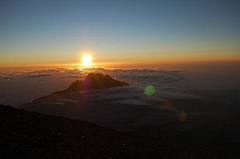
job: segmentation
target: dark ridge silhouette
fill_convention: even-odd
[[[72,83],[68,89],[61,91],[55,92],[47,96],[42,97],[35,100],[33,102],[45,100],[51,100],[57,98],[61,98],[59,97],[64,96],[69,93],[80,91],[92,90],[101,89],[106,89],[114,87],[128,86],[129,84],[125,82],[116,80],[112,78],[108,75],[104,75],[99,73],[89,73],[83,81],[79,80],[76,81]],[[22,108],[23,108],[23,106],[19,107]]]
[[[0,158],[19,158],[17,159],[26,158],[100,158],[233,158],[236,156],[229,156],[220,152],[213,151],[199,146],[177,143],[158,139],[150,138],[133,134],[124,133],[101,127],[91,123],[78,120],[74,120],[65,118],[26,111],[22,109],[16,109],[9,106],[0,106]]]
[[[85,90],[101,89],[105,89],[115,87],[125,86],[130,85],[124,82],[119,81],[112,78],[108,75],[104,75],[97,73],[91,73],[87,75],[84,81],[80,81],[80,80],[73,82],[67,90],[61,92],[71,92]]]

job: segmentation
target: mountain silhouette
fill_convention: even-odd
[[[66,90],[58,91],[46,96],[44,96],[34,100],[30,103],[26,103],[19,107],[31,111],[33,111],[47,114],[64,116],[67,117],[75,118],[79,118],[79,112],[83,112],[85,110],[78,110],[86,106],[98,104],[102,104],[104,103],[95,102],[95,100],[91,100],[90,96],[79,93],[79,91],[96,90],[102,90],[114,87],[117,87],[128,86],[129,84],[125,82],[119,81],[110,77],[109,75],[105,75],[97,73],[89,73],[83,81],[79,80],[76,81],[71,84]],[[62,105],[62,100],[64,100],[78,102],[78,104],[70,103],[68,101],[68,106]]]
[[[108,75],[105,75],[97,73],[91,73],[87,75],[84,81],[78,80],[72,83],[69,88],[63,91],[61,91],[61,93],[65,93],[79,91],[86,90],[101,89],[105,89],[109,88],[114,87],[126,86],[130,84],[116,80],[112,78]]]
[[[115,87],[128,86],[129,84],[125,82],[121,81],[119,81],[110,77],[109,75],[105,75],[98,73],[89,73],[83,81],[79,80],[78,80],[74,82],[65,90],[55,92],[47,96],[42,97],[35,100],[33,102],[45,100],[50,100],[64,96],[69,95],[67,94],[80,91],[93,90],[101,90],[110,88]]]

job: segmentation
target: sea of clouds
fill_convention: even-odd
[[[164,91],[172,89],[172,84],[180,82],[185,80],[184,74],[182,76],[182,71],[158,69],[115,69],[93,68],[55,68],[35,70],[6,70],[0,72],[0,84],[1,88],[0,93],[0,104],[9,104],[16,107],[20,105],[33,99],[41,97],[41,96],[50,94],[50,93],[68,88],[70,84],[76,80],[83,80],[87,74],[92,72],[97,73],[107,74],[116,79],[130,83],[134,87],[130,87],[125,90],[121,90],[114,92],[112,96],[108,96],[96,97],[99,98],[118,98],[114,102],[118,103],[145,104],[140,102],[135,98],[140,94],[139,92],[143,93],[143,88],[148,85],[152,85],[156,88],[156,92],[160,90],[160,89]],[[120,100],[120,96],[126,98],[125,100]],[[121,94],[121,91],[124,91],[124,94]],[[129,96],[131,96],[131,101],[129,97]]]
[[[82,68],[75,67],[71,68],[58,68],[40,69],[32,70],[34,69],[14,70],[0,70],[0,104],[11,105],[17,107],[25,103],[57,91],[63,90],[69,87],[71,83],[77,80],[84,80],[84,79],[88,73],[101,73],[110,75],[112,78],[127,82],[131,86],[120,88],[114,88],[102,93],[91,93],[95,98],[101,100],[108,100],[114,104],[147,105],[150,103],[145,100],[144,90],[148,85],[152,85],[155,89],[155,93],[153,97],[153,101],[160,101],[165,99],[186,98],[196,98],[196,96],[190,94],[184,93],[186,90],[206,88],[209,88],[216,85],[216,87],[222,86],[225,84],[228,86],[225,81],[220,80],[216,81],[209,79],[212,82],[207,85],[206,76],[202,75],[201,76],[189,75],[189,72],[178,70],[168,70],[160,68],[152,69],[123,69],[89,68]]]

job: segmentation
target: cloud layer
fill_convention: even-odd
[[[115,69],[93,68],[50,68],[52,69],[32,70],[18,70],[20,71],[9,70],[5,72],[0,72],[0,82],[1,88],[0,92],[1,96],[10,97],[0,100],[1,104],[10,104],[14,106],[23,104],[23,103],[28,101],[51,93],[57,91],[66,89],[70,84],[76,80],[83,80],[87,74],[92,72],[97,73],[107,74],[116,79],[130,83],[132,87],[127,88],[115,89],[110,89],[108,93],[106,92],[100,96],[96,95],[96,99],[101,100],[110,100],[112,104],[127,104],[148,105],[149,103],[143,100],[142,95],[143,97],[144,88],[149,84],[153,85],[156,89],[156,95],[161,95],[164,97],[170,97],[172,93],[167,94],[163,94],[162,91],[169,91],[173,89],[173,85],[185,80],[187,79],[182,73],[182,71],[176,71],[160,69]],[[155,100],[162,98],[155,97]],[[14,93],[14,102],[12,97]],[[13,80],[15,81],[13,84]]]

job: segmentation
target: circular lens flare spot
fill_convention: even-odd
[[[85,66],[91,66],[92,64],[92,56],[88,54],[84,54],[82,57],[82,64]]]
[[[144,91],[145,95],[150,96],[154,95],[155,93],[155,87],[151,85],[148,85],[145,89]]]
[[[185,121],[187,117],[187,113],[184,112],[180,112],[178,120],[183,122],[184,121]]]

